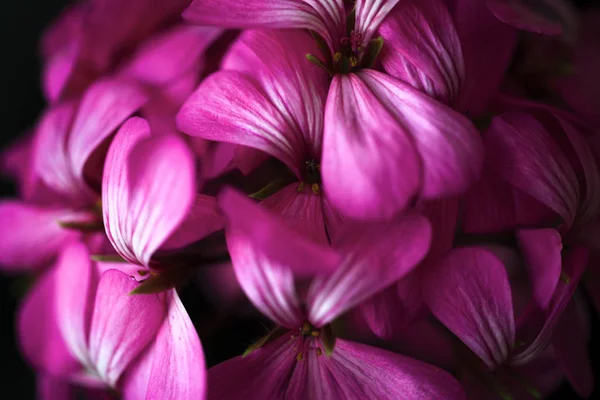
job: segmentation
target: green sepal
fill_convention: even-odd
[[[147,294],[153,294],[162,292],[175,287],[182,283],[187,279],[189,272],[189,268],[175,267],[170,268],[155,274],[141,283],[137,288],[130,292],[130,295]]]
[[[106,262],[123,263],[127,262],[127,261],[117,254],[95,254],[90,257],[92,261],[101,262]]]
[[[242,357],[245,357],[254,351],[271,342],[277,339],[285,334],[289,332],[289,329],[282,327],[277,327],[254,343],[247,348],[242,355]]]
[[[321,342],[323,346],[326,356],[330,357],[333,353],[335,345],[336,339],[334,335],[330,325],[328,324],[321,329]]]
[[[268,184],[264,187],[258,191],[248,196],[256,200],[263,200],[274,194],[289,184],[283,179],[276,179]]]
[[[104,224],[100,221],[83,222],[73,221],[62,221],[58,220],[57,223],[63,228],[67,229],[74,230],[86,233],[99,232],[104,232]]]
[[[313,64],[324,70],[331,76],[333,76],[332,72],[331,72],[323,62],[315,56],[309,53],[307,54],[306,55],[306,59]]]
[[[384,45],[384,41],[383,37],[377,37],[379,38],[372,39],[369,44],[368,48],[364,55],[362,59],[362,65],[361,63],[362,68],[371,68],[374,66],[377,59]]]

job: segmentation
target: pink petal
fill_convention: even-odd
[[[459,93],[463,82],[465,73],[460,41],[449,12],[441,1],[433,0],[413,1],[402,1],[396,9],[386,19],[379,30],[385,41],[381,56],[382,64],[388,73],[410,84],[446,104],[452,104]]]
[[[404,208],[413,198],[419,189],[421,172],[417,153],[407,133],[379,100],[373,90],[356,74],[342,75],[336,74],[331,85],[325,110],[325,119],[323,153],[321,168],[323,179],[324,189],[330,202],[344,214],[350,217],[360,219],[389,218]]]
[[[313,325],[322,326],[332,321],[346,311],[393,284],[411,271],[425,256],[429,248],[431,236],[431,228],[427,220],[422,216],[414,214],[405,216],[393,223],[350,227],[338,246],[344,259],[331,276],[315,278],[309,290],[307,301],[308,316]]]
[[[400,324],[403,316],[403,309],[397,291],[397,287],[393,285],[392,287],[385,289],[364,302],[360,306],[360,310],[369,328],[379,337],[385,339],[391,339],[395,331],[395,327]]]
[[[206,49],[220,34],[220,30],[212,28],[183,25],[177,25],[167,31],[151,38],[143,43],[121,73],[125,76],[152,85],[163,85],[177,79],[194,67],[200,60],[201,55]]]
[[[373,35],[377,30],[382,22],[399,1],[400,0],[389,0],[385,1],[375,0],[356,0],[356,13],[355,30],[359,33],[363,34],[363,43],[368,43]]]
[[[87,342],[98,281],[98,273],[91,261],[89,251],[83,243],[74,240],[62,250],[56,265],[56,313],[59,329],[72,354],[84,365],[90,367]]]
[[[124,80],[108,78],[94,83],[84,94],[71,130],[73,133],[69,139],[68,149],[72,162],[72,166],[75,176],[82,179],[85,164],[92,154],[119,126],[148,100],[148,96],[140,86]]]
[[[425,301],[434,315],[451,331],[457,336],[492,369],[501,364],[508,358],[515,340],[515,327],[510,286],[505,268],[501,261],[488,250],[473,247],[453,250],[429,272],[423,282]]]
[[[38,176],[34,168],[33,161],[34,137],[29,132],[8,145],[4,150],[0,152],[0,174],[8,177],[16,181],[18,193],[23,200],[30,200],[35,192]]]
[[[580,396],[585,398],[589,398],[594,388],[594,375],[592,371],[590,357],[588,349],[589,339],[585,337],[584,328],[577,309],[576,299],[572,299],[566,307],[554,331],[552,344],[557,356],[561,362],[564,369],[565,373],[571,384]]]
[[[160,295],[130,295],[130,292],[138,286],[137,282],[132,278],[117,270],[110,270],[103,273],[99,282],[91,324],[89,339],[89,354],[97,372],[109,386],[114,387],[120,376],[131,363],[146,347],[154,338],[166,315],[165,299]]]
[[[460,39],[465,66],[465,82],[462,88],[459,103],[459,110],[469,113],[473,117],[481,115],[486,109],[491,98],[496,92],[512,60],[513,53],[516,47],[518,39],[518,31],[500,21],[487,9],[485,1],[457,0],[454,12],[455,23]]]
[[[33,154],[34,171],[47,186],[75,204],[76,205],[84,204],[92,199],[94,195],[81,178],[76,176],[71,163],[71,155],[67,149],[67,144],[72,123],[76,110],[77,104],[73,102],[66,102],[50,108],[44,115],[38,125],[34,141]]]
[[[310,354],[314,359],[312,364],[308,364],[310,360],[305,360],[304,371],[301,370],[302,365],[296,368],[292,376],[286,398],[299,399],[307,398],[316,399],[349,399],[353,400],[366,399],[405,398],[426,400],[433,399],[464,399],[465,397],[460,385],[449,373],[437,367],[387,351],[361,344],[338,339],[335,350],[331,358]]]
[[[339,35],[345,25],[345,16],[343,0],[280,0],[275,2],[260,0],[249,0],[242,2],[234,0],[194,0],[190,6],[183,12],[183,17],[188,20],[201,25],[208,25],[232,28],[301,28],[315,31],[327,40],[330,46],[338,44],[340,39]]]
[[[228,247],[237,278],[243,290],[257,308],[274,321],[290,328],[302,323],[303,319],[294,284],[294,273],[305,276],[318,273],[325,273],[334,269],[338,261],[338,255],[326,247],[322,247],[294,231],[279,218],[269,213],[242,195],[230,189],[225,189],[217,199],[228,221],[226,229]]]
[[[579,199],[579,186],[576,175],[564,154],[541,123],[529,114],[514,112],[495,118],[484,136],[485,145],[488,150],[489,162],[495,173],[511,184],[530,195],[560,215],[569,226],[574,219]]]
[[[422,201],[416,205],[416,209],[424,215],[430,222],[432,229],[432,235],[431,246],[428,254],[423,264],[435,263],[439,258],[443,256],[452,248],[457,228],[459,213],[459,197],[450,198],[431,201]]]
[[[42,267],[54,257],[59,249],[69,239],[77,234],[63,228],[57,223],[61,218],[68,214],[68,210],[52,209],[47,209],[15,201],[1,201],[0,206],[0,239],[0,265],[4,270],[17,272],[35,269]]]
[[[59,330],[57,316],[55,311],[56,297],[56,273],[52,270],[40,277],[20,306],[16,323],[19,346],[26,360],[38,371],[47,373],[54,376],[66,378],[82,367],[72,356]]]
[[[78,36],[73,36],[66,41],[61,49],[53,54],[46,60],[42,73],[42,89],[45,97],[51,102],[56,102],[66,95],[64,93],[69,93],[73,87],[78,87],[78,82],[85,80],[85,74],[83,69],[78,69],[78,63],[81,53],[82,39]],[[81,35],[81,33],[76,33],[76,35]]]
[[[527,6],[518,2],[503,0],[487,0],[487,6],[499,20],[517,28],[533,32],[554,35],[559,35],[563,32],[561,24],[546,17]]]
[[[188,213],[182,222],[161,247],[164,249],[174,249],[183,247],[188,244],[195,242],[211,234],[224,228],[225,222],[216,201],[214,197],[202,194],[198,194]]]
[[[206,382],[204,357],[201,344],[193,324],[175,290],[171,290],[168,294],[168,308],[167,315],[152,344],[125,379],[124,386],[124,398],[154,400],[204,399],[205,395]]]
[[[148,266],[152,255],[180,225],[193,204],[196,194],[194,156],[183,140],[176,135],[166,135],[147,138],[149,127],[143,119],[132,119],[125,124],[118,134],[108,154],[105,167],[103,205],[105,226],[109,237],[118,252],[130,262]]]
[[[57,379],[57,378],[47,374],[37,374],[36,385],[36,399],[41,400],[52,400],[56,399],[67,400],[75,399],[75,388],[67,379]]]
[[[545,310],[549,304],[558,283],[562,270],[562,242],[560,234],[555,229],[541,229],[537,230],[517,230],[517,239],[524,258],[532,286],[533,294],[535,300],[540,308]]]
[[[277,398],[294,399],[285,395],[289,382],[289,375],[299,363],[295,358],[297,354],[293,348],[296,342],[290,339],[287,334],[245,356],[239,356],[223,362],[207,370],[208,393],[207,400],[230,399],[264,399]],[[237,377],[237,383],[232,385],[232,377]]]
[[[323,196],[313,194],[308,184],[302,193],[298,193],[298,183],[293,183],[280,190],[260,203],[261,205],[274,213],[284,217],[289,227],[313,241],[327,246],[329,243],[325,229],[325,224],[323,208]]]
[[[514,365],[525,365],[538,356],[545,350],[552,340],[553,334],[559,320],[575,291],[588,262],[589,256],[589,252],[584,247],[576,247],[564,255],[563,264],[563,271],[569,276],[569,283],[560,282],[557,287],[547,310],[546,313],[544,324],[534,341],[528,345],[525,349],[512,357],[511,362]]]

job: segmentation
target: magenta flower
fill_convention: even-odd
[[[228,245],[237,277],[245,293],[259,310],[283,328],[281,335],[248,355],[229,360],[209,370],[209,398],[273,398],[362,398],[366,397],[393,398],[410,393],[412,398],[462,398],[462,392],[452,377],[442,370],[400,355],[339,339],[334,344],[329,324],[338,316],[407,274],[424,256],[429,245],[430,229],[426,219],[413,213],[382,229],[363,229],[359,232],[351,231],[340,240],[341,253],[337,253],[310,240],[295,232],[283,221],[232,190],[226,190],[220,196],[220,204],[228,219],[226,231]],[[294,276],[314,277],[305,292],[297,292]],[[238,385],[231,385],[230,376],[244,377]]]
[[[44,114],[36,130],[29,161],[30,167],[26,174],[26,201],[5,200],[0,203],[0,216],[4,222],[0,230],[0,264],[9,269],[29,269],[42,266],[53,257],[62,244],[78,230],[97,229],[99,224],[95,209],[98,195],[95,189],[99,181],[98,164],[102,145],[124,121],[147,101],[147,96],[143,89],[128,81],[117,79],[106,79],[97,82],[88,89],[79,101],[72,100],[54,105]],[[68,229],[73,226],[76,230]]]
[[[202,348],[194,328],[175,291],[154,295],[128,295],[138,284],[129,276],[106,265],[91,263],[88,249],[81,242],[71,242],[63,250],[54,268],[43,275],[21,307],[18,325],[21,347],[27,359],[39,371],[75,384],[92,387],[118,388],[123,390],[125,398],[166,398],[171,399],[204,398],[204,368]]]
[[[182,138],[175,134],[151,136],[149,123],[140,118],[132,118],[126,122],[117,134],[109,150],[104,167],[102,202],[104,223],[107,235],[117,252],[130,263],[150,267],[152,256],[158,248],[179,248],[222,228],[222,218],[217,210],[214,198],[197,193],[197,187],[194,155]],[[144,275],[149,271],[142,271]]]
[[[484,363],[468,367],[477,377],[478,385],[487,382],[489,390],[498,394],[507,392],[502,383],[494,381],[488,371],[502,371],[516,378],[530,392],[546,392],[553,389],[556,382],[549,387],[531,387],[525,376],[534,376],[542,370],[535,361],[553,341],[553,336],[561,317],[571,298],[587,262],[587,252],[581,248],[575,249],[564,257],[563,267],[570,280],[566,283],[560,282],[552,293],[548,307],[544,309],[542,326],[537,325],[530,309],[520,315],[514,315],[511,288],[505,267],[500,259],[490,251],[482,248],[464,248],[453,250],[427,277],[424,288],[424,297],[432,313],[470,349]],[[584,359],[575,360],[571,357],[572,364],[580,373],[585,363]],[[584,344],[566,341],[566,350],[570,351]],[[583,393],[591,392],[590,382],[583,381]],[[590,378],[589,374],[579,375],[574,384]],[[543,378],[537,383],[544,384]],[[570,367],[568,362],[562,366]]]

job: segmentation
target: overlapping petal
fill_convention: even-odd
[[[555,35],[562,34],[562,27],[560,23],[552,20],[536,10],[530,7],[523,1],[493,0],[487,0],[487,6],[494,14],[498,19],[508,24],[518,28],[534,32]]]

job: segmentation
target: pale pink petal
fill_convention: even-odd
[[[223,362],[211,368],[207,372],[208,393],[207,400],[234,399],[292,399],[285,395],[289,382],[289,375],[299,363],[296,359],[297,352],[293,348],[296,342],[290,339],[287,334],[244,356],[239,356]],[[236,384],[232,384],[232,377],[236,377]]]
[[[184,19],[203,25],[221,26],[231,28],[301,28],[315,31],[328,41],[330,46],[338,44],[340,39],[339,35],[345,25],[345,14],[343,0],[281,0],[277,1],[249,0],[242,2],[235,0],[195,0],[183,14]]]
[[[379,27],[382,22],[388,14],[400,0],[356,0],[356,13],[355,30],[359,33],[363,34],[363,42],[368,43],[373,35]]]
[[[131,119],[120,131],[107,156],[104,178],[103,212],[107,233],[116,250],[130,262],[148,266],[152,255],[167,239],[184,220],[186,215],[193,205],[196,193],[194,156],[183,140],[178,135],[165,135],[147,138],[149,127],[143,119]]]
[[[529,274],[531,284],[534,298],[540,308],[545,310],[550,302],[560,278],[562,270],[562,242],[560,234],[556,230],[552,229],[526,230],[517,230],[517,240],[525,261],[525,265]]]
[[[524,4],[526,2],[517,2],[506,0],[487,0],[487,6],[499,20],[520,29],[540,33],[554,35],[559,35],[563,32],[561,24],[550,19],[533,9]]]
[[[499,21],[487,8],[485,1],[456,0],[454,15],[455,23],[460,39],[465,66],[465,82],[462,88],[459,100],[459,111],[468,112],[470,116],[475,117],[480,115],[485,111],[492,96],[494,96],[512,60],[513,53],[518,41],[518,30]]]
[[[241,34],[222,61],[223,68],[243,72],[258,80],[267,97],[284,118],[287,124],[294,132],[296,136],[298,151],[308,152],[305,157],[320,158],[321,149],[323,122],[323,110],[329,86],[330,78],[326,72],[306,60],[306,54],[318,54],[319,50],[313,38],[305,32],[297,31],[248,31]]]
[[[220,34],[221,30],[213,28],[182,25],[177,25],[167,31],[149,39],[144,42],[121,72],[122,75],[152,85],[163,85],[177,79],[194,67],[199,61],[204,51]]]
[[[294,284],[294,273],[305,276],[328,272],[334,269],[338,262],[338,255],[329,249],[309,240],[286,225],[284,220],[270,213],[232,189],[225,189],[219,197],[219,203],[228,221],[226,229],[228,247],[239,283],[254,305],[270,318],[283,326],[294,327],[304,322]]]
[[[344,259],[331,276],[314,278],[310,288],[307,299],[308,318],[316,326],[322,326],[332,321],[346,311],[391,285],[409,273],[426,255],[430,245],[431,235],[431,226],[425,218],[415,213],[401,217],[397,222],[367,226],[350,226],[337,247]]]
[[[119,126],[148,100],[148,95],[140,86],[129,81],[111,78],[107,78],[96,82],[88,89],[83,96],[72,127],[68,145],[68,151],[70,155],[75,176],[82,179],[85,164],[92,154]]]
[[[493,253],[486,249],[473,247],[453,250],[432,269],[423,280],[424,298],[432,313],[451,331],[457,336],[492,369],[506,361],[515,342],[515,326],[510,286],[504,265]]]
[[[449,373],[437,367],[394,353],[366,345],[338,339],[332,357],[317,356],[315,351],[298,363],[306,363],[296,367],[290,381],[290,385],[285,398],[296,399],[346,399],[350,400],[371,399],[399,399],[403,398],[421,400],[438,399],[436,400],[465,399],[464,394],[460,385]]]
[[[70,238],[76,235],[75,232],[62,228],[58,222],[61,218],[68,214],[68,210],[54,209],[47,209],[15,201],[0,201],[0,239],[0,265],[3,270],[16,272],[30,270],[42,267],[54,257],[61,246]]]
[[[120,376],[131,363],[148,345],[154,338],[165,317],[167,310],[165,299],[162,295],[153,294],[147,295],[130,295],[131,291],[137,287],[138,283],[131,277],[117,270],[109,270],[102,274],[98,287],[91,324],[89,339],[89,354],[97,372],[109,386],[115,386]]]
[[[203,399],[205,395],[206,382],[204,357],[202,347],[194,326],[174,289],[168,293],[168,309],[166,317],[156,336],[155,340],[124,380],[124,399],[169,400],[192,399]]]
[[[325,245],[329,244],[326,233],[323,206],[324,199],[322,195],[315,195],[311,190],[310,185],[306,184],[303,192],[298,193],[298,183],[293,183],[280,190],[260,203],[262,206],[283,217],[291,228],[295,231],[302,234],[315,242]]]
[[[559,320],[553,334],[552,345],[558,358],[561,362],[564,369],[565,373],[571,384],[580,396],[587,398],[590,396],[594,387],[594,375],[592,371],[589,350],[588,352],[589,338],[585,338],[584,327],[577,309],[576,299],[574,297],[566,307]]]
[[[577,177],[565,155],[541,123],[529,114],[514,112],[494,118],[490,127],[485,133],[484,138],[489,163],[496,174],[517,188],[527,193],[562,217],[568,226],[573,222],[579,201],[579,186]]]
[[[185,218],[177,228],[168,238],[161,247],[163,249],[172,249],[184,247],[186,245],[197,241],[215,232],[224,228],[225,222],[216,201],[214,197],[202,194],[198,194],[195,199],[194,202]]]
[[[40,277],[23,301],[19,309],[16,323],[19,346],[25,358],[37,371],[44,372],[54,376],[66,378],[81,368],[80,364],[71,354],[59,330],[57,316],[55,311],[56,297],[56,273],[52,270]]]
[[[559,282],[546,312],[544,324],[537,336],[525,349],[514,355],[511,359],[511,363],[515,365],[525,365],[538,356],[546,349],[551,342],[554,332],[560,318],[572,297],[576,289],[589,260],[589,254],[588,250],[582,247],[575,247],[563,256],[563,271],[569,278],[568,283],[563,282]]]
[[[382,65],[388,73],[411,84],[416,88],[429,94],[445,104],[452,104],[459,94],[464,78],[465,70],[459,38],[450,15],[442,1],[434,0],[412,0],[400,2],[378,30],[386,42],[381,53]]]
[[[323,177],[324,190],[329,200],[341,213],[353,218],[363,219],[390,218],[404,208],[416,196],[420,186],[421,168],[416,150],[409,137],[409,133],[389,112],[369,86],[356,74],[342,75],[337,74],[332,82],[326,105],[322,164],[321,169]]]

